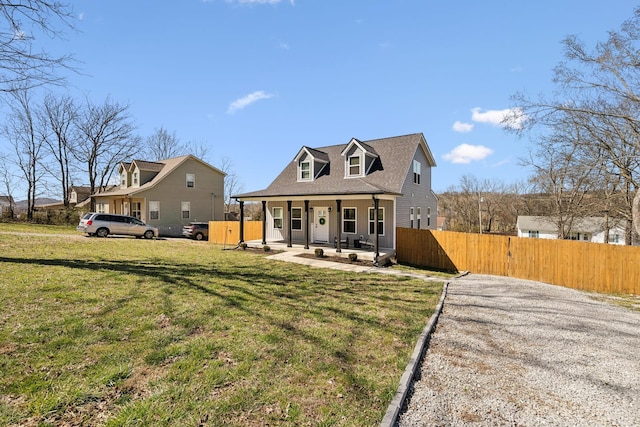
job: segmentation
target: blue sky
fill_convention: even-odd
[[[353,137],[363,140],[423,132],[438,165],[433,171],[433,188],[438,193],[457,183],[464,174],[511,183],[526,178],[530,172],[517,164],[529,144],[500,128],[501,112],[512,106],[509,97],[518,91],[552,93],[552,70],[562,58],[562,38],[577,33],[590,48],[632,15],[635,6],[626,1],[562,0],[527,1],[335,0],[71,0],[80,32],[66,35],[66,41],[45,42],[48,49],[75,55],[82,73],[68,76],[74,93],[100,102],[106,98],[128,104],[143,138],[162,126],[185,142],[194,141],[211,147],[207,160],[216,166],[224,156],[231,159],[245,192],[265,188],[304,145],[314,147],[346,143]]]

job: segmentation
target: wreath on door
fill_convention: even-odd
[[[319,220],[319,224],[322,225],[324,225],[326,221],[324,217],[321,217]]]

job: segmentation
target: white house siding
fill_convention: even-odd
[[[269,201],[267,205],[267,213],[266,236],[267,240],[277,240],[288,241],[288,235],[290,218],[286,201]],[[353,241],[361,235],[366,239],[373,241],[375,235],[369,235],[369,208],[373,208],[373,199],[360,200],[343,200],[341,208],[356,208],[356,233],[342,233],[342,238],[349,238],[349,247],[353,248]],[[309,242],[313,243],[314,218],[313,209],[321,207],[331,208],[329,215],[329,243],[331,244],[338,235],[338,229],[343,225],[338,222],[337,205],[335,200],[314,200],[309,202]],[[393,201],[385,200],[379,200],[379,207],[384,208],[385,222],[384,235],[379,236],[379,246],[386,248],[393,247],[395,237]],[[292,230],[292,242],[299,244],[305,241],[304,231],[305,227],[305,220],[304,201],[297,200],[292,202],[292,208],[298,207],[302,209],[302,230]],[[273,207],[281,207],[283,211],[283,228],[279,229],[274,229],[273,212]]]
[[[413,158],[421,163],[421,183],[418,185],[413,182],[413,164],[410,165],[402,188],[402,196],[397,198],[397,211],[399,215],[397,219],[397,227],[411,228],[410,215],[410,208],[414,207],[414,219],[417,214],[417,208],[421,207],[421,214],[420,229],[436,229],[437,225],[437,201],[431,190],[431,168],[423,151],[418,149]],[[429,207],[431,211],[430,222],[428,217]],[[415,218],[413,228],[418,228]]]

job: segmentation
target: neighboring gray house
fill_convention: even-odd
[[[225,173],[190,154],[170,159],[153,162],[137,160],[122,163],[117,167],[120,178],[120,185],[93,195],[97,212],[105,212],[131,215],[157,227],[161,236],[181,236],[182,226],[194,221],[224,220],[224,181]]]
[[[379,248],[395,249],[396,239],[395,233],[396,227],[436,229],[437,199],[431,188],[431,168],[437,165],[422,133],[408,135],[365,141],[353,138],[346,144],[312,148],[303,146],[281,173],[266,189],[234,196],[240,203],[242,216],[244,202],[262,202],[265,221],[263,241],[280,241],[304,243],[307,248],[309,242],[335,244],[339,247],[367,244],[374,247],[377,255]],[[376,224],[379,228],[376,237]]]
[[[518,216],[517,221],[518,237],[524,237],[550,239],[558,239],[558,234],[557,226],[552,217],[536,216]],[[602,217],[586,217],[584,218],[576,219],[572,227],[570,239],[597,243],[605,243],[605,224],[606,218]],[[608,243],[623,245],[625,244],[625,230],[623,221],[617,221],[609,218],[609,236]]]

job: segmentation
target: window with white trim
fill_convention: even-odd
[[[195,188],[195,174],[187,173],[186,176],[186,187],[189,188]]]
[[[106,203],[97,203],[96,206],[96,212],[101,213],[107,213],[108,211],[107,206],[109,205]]]
[[[273,215],[273,225],[274,229],[282,229],[283,221],[283,208],[281,207],[274,207],[272,211]]]
[[[361,174],[361,160],[360,156],[350,156],[348,159],[348,176],[360,176]]]
[[[299,208],[292,208],[291,211],[291,229],[294,230],[302,230],[302,208],[298,207]]]
[[[133,185],[136,186],[138,185],[138,174],[139,173],[135,172],[133,174]]]
[[[369,210],[369,235],[375,235],[376,232],[375,227],[375,208],[371,207]],[[378,208],[378,235],[384,235],[384,208]]]
[[[127,181],[126,177],[127,177],[126,171],[124,171],[121,175],[121,188],[126,188],[127,186]]]
[[[304,181],[311,180],[311,164],[309,161],[305,161],[300,163],[300,180]]]
[[[414,208],[412,207],[410,207],[409,213],[410,219],[409,217],[410,223],[410,228],[414,228]]]
[[[131,215],[132,216],[138,219],[141,219],[141,203],[139,202],[132,202],[131,207],[132,212]]]
[[[181,202],[181,218],[184,219],[189,219],[190,217],[190,202]]]
[[[427,227],[430,227],[431,217],[431,209],[429,206],[427,209]]]
[[[355,234],[357,229],[357,213],[356,208],[343,208],[343,223],[342,225],[344,233],[351,233]]]
[[[531,230],[529,230],[528,233],[528,237],[533,238],[539,238],[539,231]]]
[[[413,181],[416,185],[421,183],[421,164],[419,161],[415,160],[413,162]]]
[[[158,220],[159,218],[159,201],[149,201],[149,220]]]
[[[417,207],[416,213],[417,227],[419,230],[421,226],[421,207]]]

